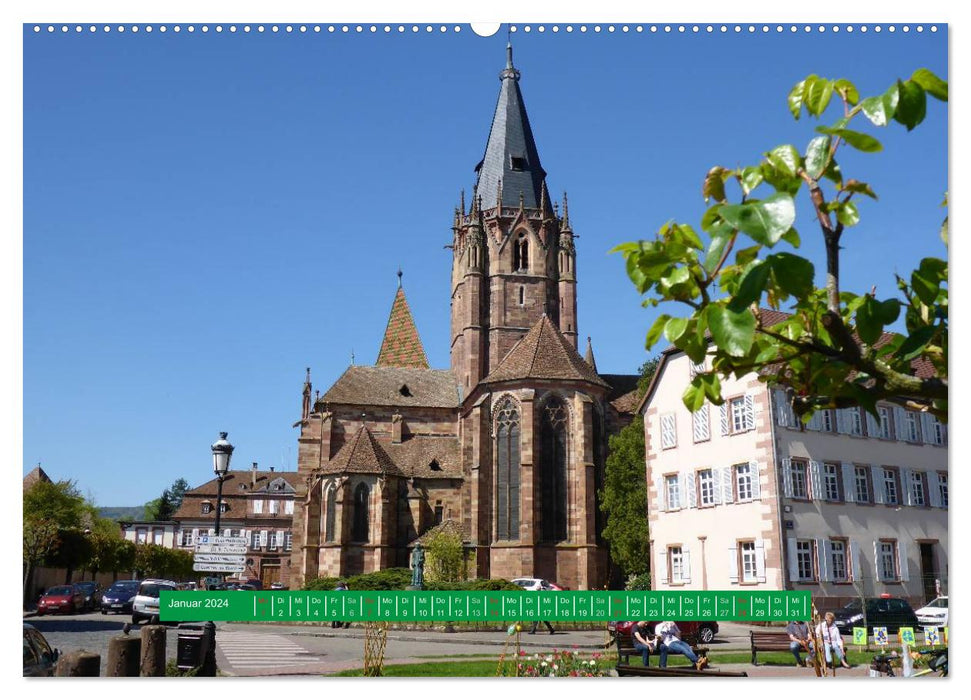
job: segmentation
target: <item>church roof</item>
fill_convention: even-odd
[[[455,408],[461,403],[461,391],[451,371],[398,367],[364,366],[350,366],[343,374],[319,400],[324,403],[361,405],[368,406],[412,406],[438,408]]]
[[[350,473],[365,473],[392,474],[399,475],[401,472],[367,427],[363,425],[350,441],[344,444],[335,456],[322,468],[325,473],[345,472]]]
[[[392,307],[385,333],[376,363],[377,366],[396,367],[412,367],[425,369],[429,367],[426,355],[402,288],[399,286]]]
[[[544,314],[528,333],[518,341],[495,369],[482,381],[486,383],[522,379],[560,379],[584,381],[603,386],[608,386],[597,373],[577,352],[570,343]]]
[[[23,478],[23,490],[27,490],[37,483],[42,482],[51,482],[51,480],[44,470],[38,465]]]
[[[538,209],[541,205],[545,176],[530,126],[519,84],[520,72],[513,67],[511,46],[507,46],[507,67],[500,73],[501,87],[483,160],[476,167],[478,175],[474,194],[481,199],[483,209],[495,207],[501,182],[502,206],[518,207],[522,192],[524,207]]]
[[[637,385],[641,375],[635,374],[602,374],[601,376],[610,386],[606,399],[618,412],[630,414],[635,413],[642,394]]]
[[[426,546],[433,537],[440,533],[460,537],[464,543],[470,542],[470,534],[462,524],[452,518],[448,518],[424,532],[421,536],[409,542],[409,547],[419,544]]]

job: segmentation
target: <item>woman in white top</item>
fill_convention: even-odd
[[[835,616],[833,612],[826,612],[824,619],[818,626],[816,631],[822,643],[825,653],[825,657],[827,665],[833,664],[834,658],[838,659],[843,668],[851,668],[845,658],[845,654],[841,635],[838,627],[834,624]]]

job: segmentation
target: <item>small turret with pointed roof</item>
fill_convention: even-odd
[[[585,361],[590,365],[592,369],[596,372],[597,368],[593,350],[592,345],[591,337],[589,335],[587,338],[587,346],[584,357]]]
[[[379,354],[375,366],[429,368],[429,364],[402,287],[403,272],[398,268],[398,286]]]

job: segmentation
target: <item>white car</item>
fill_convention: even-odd
[[[143,621],[156,622],[159,615],[160,590],[175,591],[179,589],[179,584],[171,580],[155,579],[147,579],[142,581],[132,602],[132,624],[138,624]]]
[[[516,578],[510,582],[526,590],[534,591],[539,590],[549,590],[549,582],[543,579],[535,578]]]
[[[948,626],[948,596],[941,596],[931,601],[923,607],[915,611],[919,624],[929,627],[941,627]]]

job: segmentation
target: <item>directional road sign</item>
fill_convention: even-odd
[[[200,535],[197,540],[197,544],[208,545],[232,545],[245,547],[247,543],[247,539],[243,537],[217,536],[209,535]]]
[[[213,564],[222,564],[239,565],[241,566],[245,564],[245,556],[240,555],[222,554],[205,554],[197,553],[194,557],[194,562],[198,563]]]
[[[194,551],[199,554],[235,554],[242,555],[246,553],[247,549],[245,545],[225,545],[203,544],[197,544]]]
[[[195,562],[193,568],[193,570],[197,572],[209,572],[232,573],[242,573],[245,569],[245,564],[233,565],[234,564],[203,563]]]

